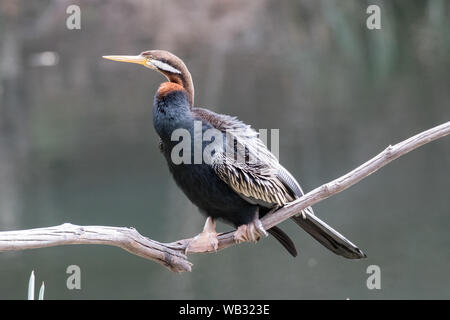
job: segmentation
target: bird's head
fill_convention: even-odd
[[[190,104],[193,105],[194,99],[194,89],[191,76],[186,66],[182,60],[170,52],[163,50],[149,50],[134,56],[130,55],[113,55],[103,56],[103,58],[115,61],[133,63],[142,65],[148,68],[157,71],[164,75],[168,80],[181,86],[186,90]]]

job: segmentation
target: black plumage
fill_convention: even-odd
[[[153,111],[153,123],[156,131],[160,138],[160,148],[167,161],[169,169],[177,184],[200,211],[212,220],[221,219],[237,227],[240,235],[236,240],[255,240],[265,233],[258,220],[271,210],[302,196],[303,192],[297,181],[277,160],[261,141],[254,130],[234,117],[218,114],[206,109],[194,107],[194,88],[190,74],[183,62],[171,53],[159,50],[145,51],[138,56],[113,56],[105,57],[114,60],[138,63],[162,73],[169,81],[162,84],[155,95]],[[344,237],[314,215],[312,208],[307,208],[300,214],[292,218],[296,223],[331,251],[347,258],[357,259],[365,257],[363,252]],[[295,256],[297,252],[291,239],[278,227],[274,227],[267,231],[285,247],[291,255]],[[183,143],[187,148],[179,150],[180,140],[174,138],[173,134],[177,130],[187,134],[190,140]],[[198,139],[198,130],[202,135],[210,131],[214,132],[216,137],[208,139]],[[212,244],[211,235],[215,232],[209,223],[204,232],[208,231],[209,238]],[[207,155],[200,163],[196,163],[196,154]],[[174,160],[174,155],[184,160],[180,163]],[[213,151],[205,154],[205,150]]]

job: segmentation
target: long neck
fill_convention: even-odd
[[[176,83],[182,86],[186,92],[187,97],[190,105],[192,108],[194,105],[194,87],[191,75],[187,68],[183,65],[181,72],[181,74],[176,74],[172,73],[164,72],[163,73],[170,82]]]
[[[171,137],[175,129],[183,129],[190,130],[194,122],[186,92],[180,85],[170,82],[165,82],[160,87],[155,96],[153,111],[153,122],[155,129],[162,140],[170,144]]]

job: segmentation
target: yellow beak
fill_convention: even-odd
[[[103,56],[103,58],[115,61],[123,62],[140,64],[145,66],[147,63],[147,59],[144,57],[140,55],[133,56],[121,55],[110,55],[108,56]]]

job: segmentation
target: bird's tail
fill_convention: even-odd
[[[314,215],[314,213],[310,209],[304,210],[304,217],[301,215],[292,217],[296,224],[302,228],[323,245],[336,254],[349,259],[359,259],[366,258],[366,256],[360,249],[338,232]]]
[[[297,255],[297,251],[295,246],[293,242],[288,235],[279,228],[275,226],[270,229],[266,231],[270,234],[283,245],[283,247],[294,257],[298,256]]]

